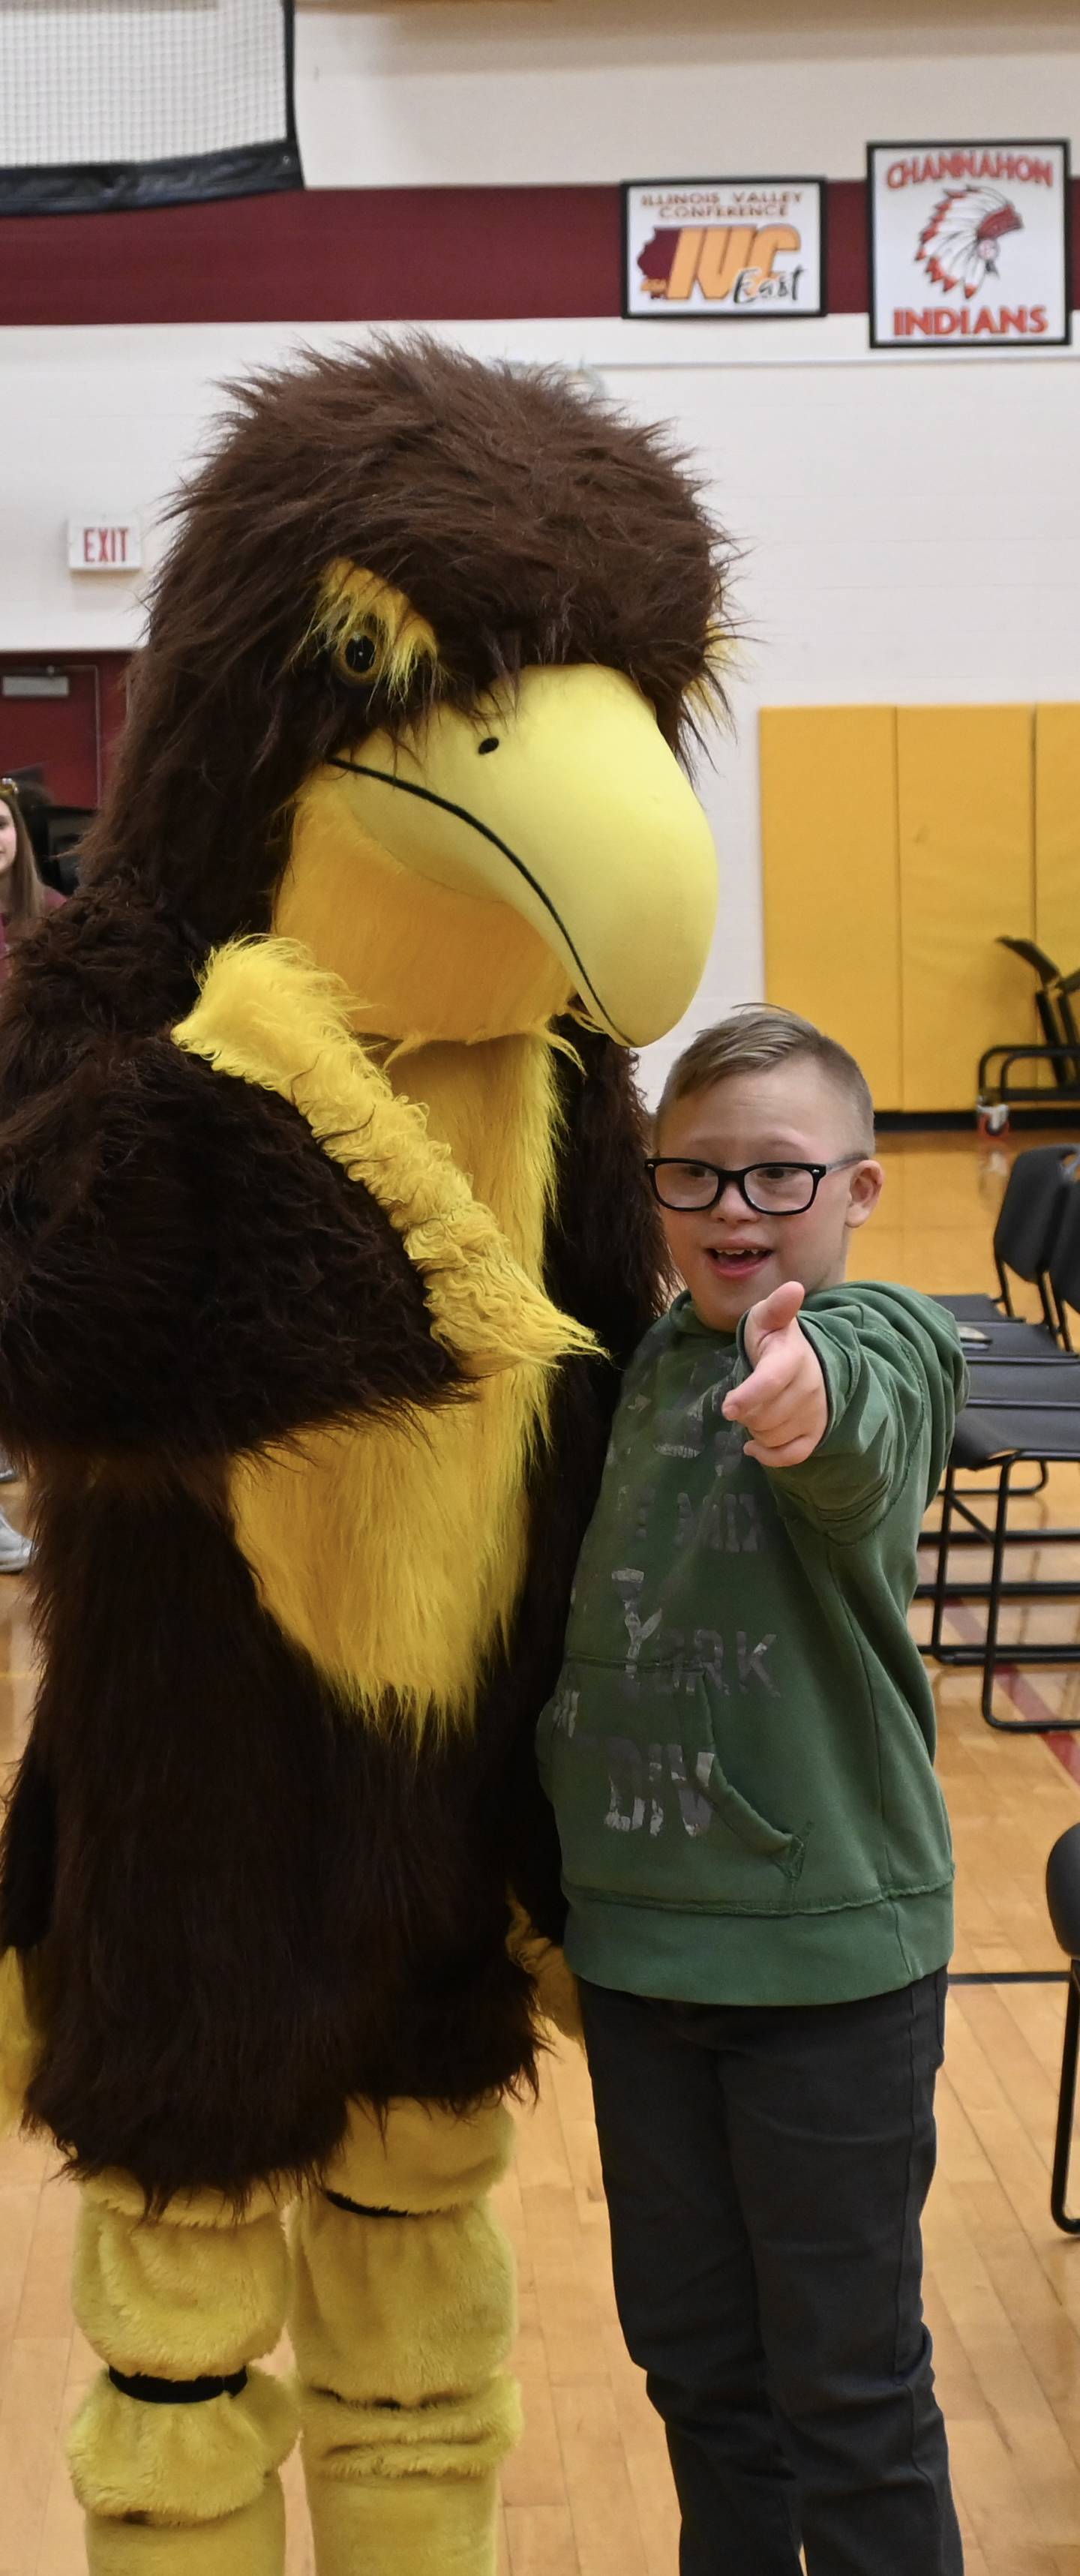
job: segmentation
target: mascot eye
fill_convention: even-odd
[[[362,678],[369,676],[373,670],[377,659],[377,649],[373,637],[362,633],[351,637],[345,643],[343,653],[344,666],[351,676]]]

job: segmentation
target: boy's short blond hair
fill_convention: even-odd
[[[676,1102],[709,1089],[729,1077],[750,1071],[767,1070],[782,1062],[801,1058],[817,1065],[851,1107],[856,1123],[856,1131],[868,1156],[874,1151],[874,1109],[869,1087],[858,1063],[845,1048],[798,1014],[777,1006],[744,1005],[720,1022],[699,1032],[671,1066],[654,1118],[654,1134],[659,1134],[664,1115]]]

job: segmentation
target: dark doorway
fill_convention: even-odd
[[[54,805],[92,810],[99,804],[111,757],[125,714],[127,677],[133,656],[125,653],[58,654],[6,652],[0,655],[0,774],[35,773]]]

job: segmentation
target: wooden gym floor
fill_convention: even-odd
[[[946,2073],[940,2091],[941,2169],[927,2219],[927,2290],[970,2576],[1080,2576],[1080,2247],[1054,2230],[1047,2206],[1063,1996],[1061,1984],[1002,1982],[1011,1973],[1061,1969],[1042,1902],[1043,1865],[1055,1835],[1080,1817],[1080,1737],[994,1737],[979,1721],[974,1676],[937,1673],[942,1775],[952,1811],[959,1861],[959,1935],[954,1970],[990,1981],[953,1988]],[[528,2431],[504,2478],[503,2576],[676,2576],[676,2524],[663,2441],[617,2331],[610,2288],[605,2215],[585,2067],[575,2051],[551,2058],[537,2109],[521,2117],[517,2170],[501,2191],[502,2212],[518,2251],[521,2293],[520,2369]],[[62,2452],[63,2429],[96,2364],[72,2323],[67,2283],[76,2196],[36,2144],[0,2146],[0,2576],[81,2576],[81,2521],[69,2493]],[[887,1141],[888,1190],[876,1223],[857,1241],[863,1272],[932,1290],[993,1286],[988,1243],[1011,1148],[939,1136]],[[33,1692],[33,1651],[22,1583],[0,1577],[0,1767],[17,1757]],[[1080,1671],[1007,1680],[1019,1713],[1033,1713],[1036,1695],[1056,1717],[1080,1718]],[[295,2461],[290,2465],[290,2576],[310,2576],[311,2561]],[[1030,1515],[1078,1518],[1075,1473],[1062,1470]],[[1074,2198],[1080,2206],[1080,2144]]]

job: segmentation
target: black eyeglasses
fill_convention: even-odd
[[[814,1203],[821,1180],[833,1171],[848,1168],[866,1159],[864,1155],[855,1154],[826,1163],[771,1162],[733,1170],[702,1162],[670,1157],[648,1158],[646,1166],[657,1201],[675,1212],[703,1212],[715,1206],[729,1183],[735,1184],[747,1206],[757,1213],[788,1214],[804,1212]]]

